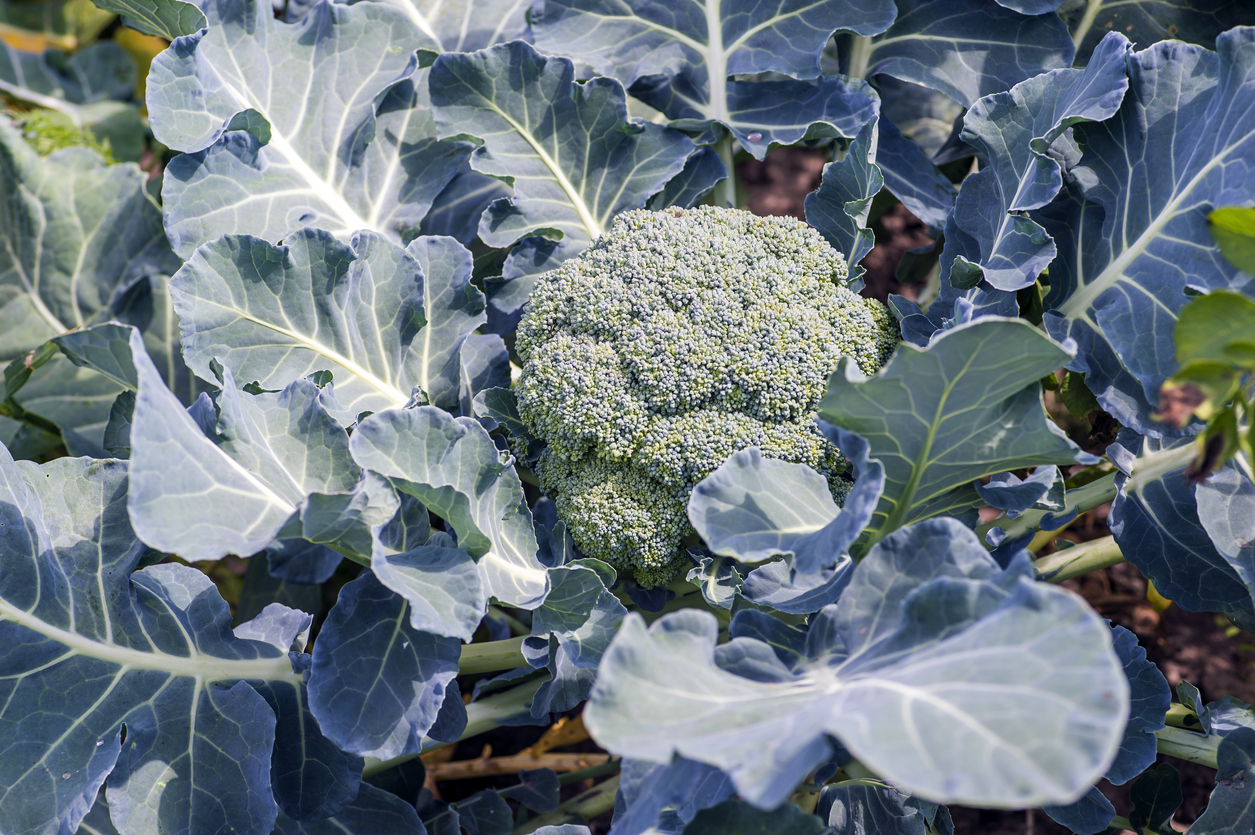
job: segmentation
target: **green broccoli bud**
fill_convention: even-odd
[[[634,574],[646,587],[669,582],[686,563],[680,543],[691,531],[685,510],[691,489],[737,450],[756,445],[765,457],[809,465],[827,477],[838,502],[848,492],[847,462],[816,428],[815,410],[837,361],[848,356],[868,375],[882,365],[899,340],[897,325],[885,305],[849,291],[845,260],[815,230],[791,218],[759,217],[743,211],[706,207],[693,210],[628,211],[589,250],[538,279],[517,332],[517,350],[524,367],[515,387],[520,417],[532,433],[548,444],[536,472],[580,550]]]

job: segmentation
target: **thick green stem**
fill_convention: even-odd
[[[521,646],[526,636],[520,636],[502,640],[462,646],[459,668],[459,674],[474,674],[510,670],[524,666],[528,663],[521,652]]]
[[[1116,474],[1112,473],[1081,487],[1068,491],[1065,497],[1065,513],[1076,507],[1080,514],[1108,502],[1115,498],[1117,492],[1114,483]],[[1049,512],[1041,510],[1031,510],[1014,520],[1001,517],[976,528],[976,533],[983,539],[986,533],[994,527],[1000,527],[1005,531],[1008,538],[1014,538],[1038,529],[1042,520]]]
[[[533,818],[514,830],[512,835],[527,835],[545,826],[571,823],[582,824],[614,808],[615,798],[619,786],[620,778],[618,774],[606,781],[560,805],[552,812]]]
[[[1175,727],[1167,727],[1154,733],[1157,739],[1157,749],[1159,753],[1207,766],[1211,768],[1217,768],[1217,753],[1221,737],[1201,734]]]
[[[716,143],[715,147],[727,172],[727,177],[715,185],[712,195],[712,199],[715,205],[732,208],[737,208],[736,185],[736,175],[734,158],[735,140],[731,134],[727,133],[723,138]]]
[[[497,727],[499,721],[516,715],[529,708],[536,693],[547,678],[539,677],[526,683],[501,693],[486,697],[466,706],[468,719],[467,724],[458,741],[472,737]],[[423,744],[418,752],[386,760],[367,758],[362,773],[365,778],[388,770],[451,743],[424,740]]]
[[[1103,0],[1088,0],[1087,6],[1081,20],[1078,24],[1073,35],[1074,47],[1079,50],[1081,45],[1093,24],[1098,13],[1102,8],[1104,4]]]
[[[1165,723],[1170,726],[1198,731],[1202,725],[1195,711],[1178,702],[1172,702],[1165,717]]]
[[[853,78],[864,78],[868,70],[870,57],[872,53],[872,39],[868,36],[859,36],[855,35],[852,38],[847,75]]]
[[[1060,551],[1035,561],[1034,566],[1037,579],[1048,582],[1057,583],[1127,561],[1112,536],[1108,536]]]

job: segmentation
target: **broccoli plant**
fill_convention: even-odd
[[[523,367],[515,388],[520,417],[532,436],[546,442],[536,472],[580,552],[632,574],[644,588],[666,584],[691,565],[680,543],[691,529],[686,511],[691,490],[736,451],[756,446],[766,458],[807,465],[824,476],[838,504],[848,491],[847,463],[814,420],[829,374],[843,356],[852,358],[863,373],[874,374],[900,339],[886,306],[847,290],[845,259],[810,226],[785,218],[762,218],[733,209],[703,207],[690,210],[625,212],[586,252],[538,278],[518,327],[516,348]]]
[[[32,0],[0,4],[0,640],[0,833],[582,835],[867,832],[908,835],[953,833],[948,803],[1043,811],[1075,833],[1172,831],[1181,785],[1161,754],[1216,768],[1216,788],[1189,832],[1249,832],[1255,824],[1255,707],[1181,683],[1174,695],[1131,631],[1112,625],[1059,582],[1127,562],[1163,600],[1255,630],[1255,487],[1252,483],[1250,177],[1255,161],[1255,12],[1247,2],[998,0],[361,0]],[[788,145],[824,158],[802,220],[751,215],[737,168]],[[864,284],[884,212],[901,203],[935,242],[901,259],[902,294],[876,301]],[[423,756],[496,729],[553,726],[525,753],[463,762]],[[1106,505],[1111,535],[1067,547],[1058,535],[1080,515]],[[485,771],[504,778],[472,794],[451,781]],[[1126,785],[1131,812],[1117,816],[1108,787]],[[553,753],[590,736],[602,753]]]

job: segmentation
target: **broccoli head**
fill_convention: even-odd
[[[631,572],[644,587],[667,583],[688,563],[680,544],[691,530],[685,510],[692,488],[736,451],[754,445],[768,458],[807,464],[828,477],[838,503],[845,497],[847,462],[817,429],[814,412],[839,358],[849,356],[869,375],[881,366],[899,339],[896,325],[885,305],[849,291],[845,260],[814,230],[795,219],[757,216],[737,209],[705,208],[626,212],[587,251],[538,279],[517,331],[517,352],[524,365],[516,386],[519,414],[532,433],[548,445],[537,463],[537,474],[581,551]]]

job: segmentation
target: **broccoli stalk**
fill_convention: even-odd
[[[885,305],[846,289],[846,261],[817,232],[796,219],[757,216],[736,209],[703,208],[627,212],[584,253],[539,278],[518,329],[517,349],[524,366],[516,386],[519,414],[531,433],[547,443],[536,472],[580,550],[633,574],[644,587],[666,584],[688,563],[680,543],[691,530],[685,510],[692,488],[737,450],[756,445],[765,457],[809,465],[826,476],[839,503],[847,492],[846,461],[816,428],[815,410],[838,359],[848,355],[869,375],[881,366],[899,340],[897,327]]]

